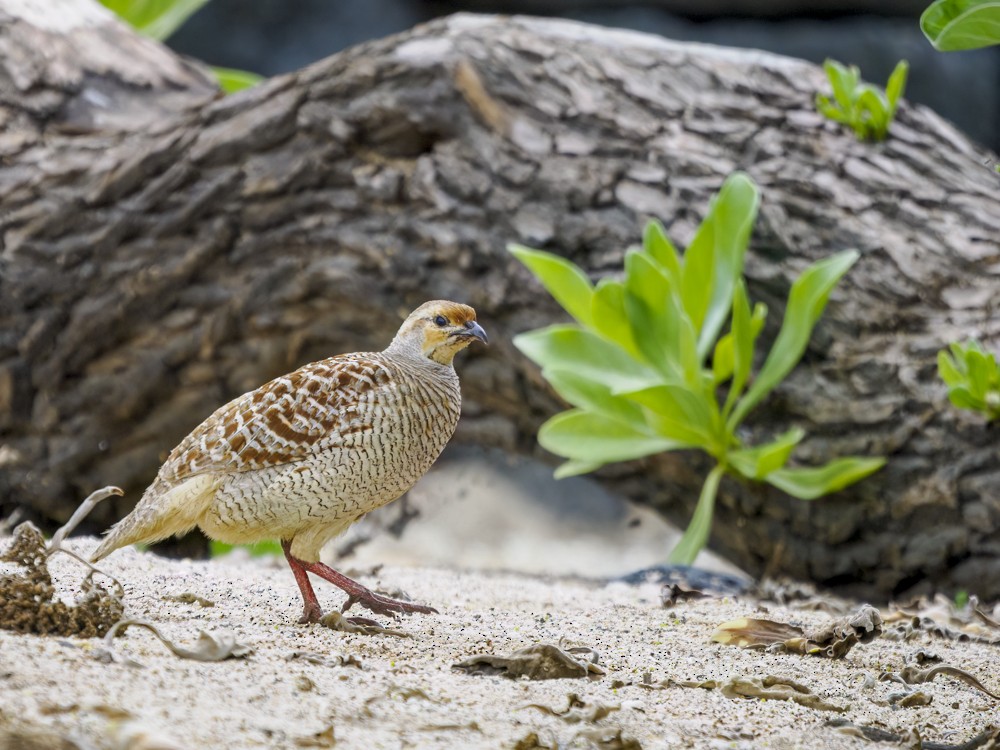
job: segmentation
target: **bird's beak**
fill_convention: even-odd
[[[474,338],[480,340],[483,344],[488,344],[488,336],[482,327],[476,321],[470,321],[465,324],[465,330],[463,331],[457,332],[457,335],[467,338]]]

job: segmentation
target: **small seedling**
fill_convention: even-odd
[[[976,340],[969,340],[966,344],[952,343],[947,350],[940,351],[938,355],[938,365],[939,375],[948,387],[948,397],[955,407],[981,412],[990,421],[1000,418],[1000,369],[994,355],[986,352]]]
[[[581,269],[560,256],[515,245],[509,248],[577,322],[571,325],[556,325],[516,336],[514,345],[541,367],[543,376],[574,409],[556,415],[541,427],[538,438],[544,448],[569,460],[556,470],[557,478],[589,472],[607,463],[630,460],[664,451],[700,448],[716,461],[705,482],[691,523],[671,557],[672,562],[691,564],[708,539],[719,481],[726,472],[767,483],[806,501],[842,489],[882,467],[883,459],[843,458],[818,467],[794,467],[786,465],[805,432],[796,427],[764,445],[748,446],[740,436],[740,426],[753,409],[786,377],[802,357],[814,328],[836,283],[859,258],[857,251],[845,251],[811,265],[792,285],[781,330],[760,370],[752,377],[755,344],[768,312],[763,304],[751,305],[743,279],[744,256],[759,206],[757,185],[746,175],[738,172],[725,181],[682,259],[657,221],[646,225],[643,247],[627,251],[623,280],[604,278],[595,287]]]
[[[819,112],[829,119],[848,125],[855,133],[859,140],[878,141],[884,140],[896,112],[898,101],[904,92],[909,64],[904,60],[898,63],[889,78],[884,91],[875,86],[861,81],[859,69],[855,66],[846,67],[834,60],[828,58],[823,65],[833,92],[833,100],[823,94],[817,93],[815,99],[816,106]]]

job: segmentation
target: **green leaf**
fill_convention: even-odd
[[[702,488],[696,508],[691,521],[681,539],[669,555],[669,562],[673,564],[692,565],[699,553],[705,546],[709,537],[714,509],[714,505],[720,481],[724,471],[722,465],[717,465],[710,472]]]
[[[958,342],[953,342],[948,347],[963,373],[965,372],[965,353],[969,350],[979,350],[980,346],[976,340],[970,340],[964,345]]]
[[[860,70],[855,66],[846,67],[834,60],[828,58],[822,65],[833,90],[834,98],[844,112],[848,112],[852,109],[855,97],[855,92],[860,76]]]
[[[535,250],[516,244],[510,244],[507,249],[530,270],[559,304],[572,316],[584,326],[591,326],[593,288],[586,274],[577,266],[564,258],[551,253]]]
[[[880,458],[876,459],[855,457],[848,457],[834,460],[824,466],[812,468],[783,468],[772,472],[766,476],[765,481],[791,495],[801,500],[812,500],[844,488],[870,475],[884,466],[885,460]]]
[[[830,102],[829,98],[821,94],[817,94],[815,98],[816,106],[820,113],[829,119],[845,124],[851,124],[851,118],[849,114],[837,106]]]
[[[715,228],[712,215],[718,201],[717,196],[712,199],[708,213],[700,225],[694,238],[685,251],[680,290],[684,310],[696,333],[701,331],[708,309],[715,280],[716,271],[714,254],[715,246]]]
[[[712,358],[713,378],[713,384],[717,386],[731,378],[734,371],[734,358],[733,335],[729,333],[719,339],[715,347]]]
[[[633,425],[638,429],[645,429],[646,421],[641,408],[623,396],[614,395],[609,387],[601,380],[594,380],[583,375],[576,371],[545,368],[542,375],[566,401],[576,407]]]
[[[680,378],[683,372],[678,343],[680,319],[670,308],[671,285],[668,277],[652,259],[640,251],[631,250],[626,253],[625,261],[626,275],[624,304],[634,341],[646,360],[668,378]]]
[[[822,313],[833,289],[842,277],[859,258],[859,252],[851,250],[842,252],[817,262],[805,270],[792,285],[781,329],[759,373],[748,391],[737,403],[727,422],[727,429],[732,433],[751,410],[784,379],[799,361],[804,353],[815,325]]]
[[[690,445],[717,452],[724,447],[724,439],[721,435],[721,426],[714,400],[702,397],[681,385],[665,384],[631,392],[623,392],[621,396],[647,407],[657,417],[652,425],[657,432],[671,439]]]
[[[766,317],[766,306],[759,303],[751,315],[745,284],[741,278],[736,285],[732,313],[731,334],[733,338],[733,377],[722,413],[723,417],[727,419],[736,401],[742,393],[747,382],[752,368],[755,343]]]
[[[598,469],[605,464],[598,462],[589,462],[573,460],[568,460],[556,468],[553,475],[555,479],[562,479],[589,473]]]
[[[661,378],[657,372],[645,364],[636,360],[620,347],[591,332],[572,325],[555,325],[518,335],[513,340],[514,345],[523,353],[544,369],[561,370],[571,370],[591,380],[604,382],[615,392],[638,390],[660,382]]]
[[[937,359],[939,375],[944,382],[949,386],[955,386],[961,384],[965,378],[963,373],[959,371],[955,361],[949,353],[945,350],[940,350]]]
[[[747,479],[761,480],[774,471],[784,467],[796,445],[804,438],[805,432],[798,428],[793,428],[771,442],[748,449],[730,451],[727,455],[727,462]]]
[[[676,286],[680,283],[682,272],[679,254],[667,235],[661,223],[654,220],[647,223],[643,236],[643,248],[655,261],[661,265],[671,279],[672,284]]]
[[[989,381],[989,361],[983,352],[969,347],[965,354],[965,367],[967,374],[967,381],[969,389],[974,397],[979,400],[984,400],[987,392]]]
[[[975,49],[1000,43],[1000,3],[996,0],[937,0],[924,11],[920,19],[921,30],[936,49],[940,51],[951,51]]]
[[[900,60],[895,67],[888,80],[885,93],[890,109],[890,118],[895,114],[899,100],[902,96],[905,90],[906,83],[908,72],[908,62],[905,60]]]
[[[253,87],[262,81],[263,77],[257,74],[246,71],[228,68],[213,66],[211,69],[222,90],[228,94],[235,93]]]
[[[162,41],[172,35],[192,15],[208,2],[208,0],[100,0],[104,6],[108,8],[143,35]]]
[[[620,346],[636,358],[641,358],[642,354],[636,345],[625,309],[625,290],[622,282],[609,279],[601,279],[597,285],[593,296],[591,316],[593,329],[612,342]]]
[[[697,337],[698,360],[702,362],[715,343],[719,333],[730,312],[735,286],[742,277],[745,253],[759,208],[759,192],[753,180],[745,173],[737,172],[727,178],[720,191],[713,199],[708,212],[685,254],[684,279],[682,288],[686,297],[688,290],[688,263],[694,260],[696,269],[704,254],[710,258],[712,271],[710,277],[709,293],[702,317],[698,319],[684,301]],[[700,285],[691,280],[695,287],[700,289]]]
[[[886,137],[890,119],[888,103],[884,100],[884,94],[871,87],[865,87],[858,99],[859,116],[858,120],[863,129],[863,137],[867,139],[882,140]]]
[[[562,457],[591,464],[630,460],[652,454],[684,447],[675,441],[640,431],[624,423],[601,415],[575,409],[558,414],[543,424],[539,431],[538,438],[540,445],[547,450]]]
[[[959,385],[949,388],[948,397],[952,404],[958,408],[979,411],[983,411],[985,407],[984,401],[974,396],[966,385]]]

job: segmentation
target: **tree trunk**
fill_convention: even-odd
[[[745,169],[762,187],[763,203],[747,264],[751,295],[772,310],[764,338],[772,341],[790,282],[807,263],[852,246],[863,256],[837,290],[802,365],[750,419],[754,437],[801,425],[811,435],[795,455],[806,463],[845,454],[886,455],[887,469],[845,492],[807,504],[767,487],[724,481],[712,537],[713,548],[754,573],[786,573],[877,595],[897,594],[919,583],[1000,596],[1000,465],[995,438],[977,417],[950,408],[935,373],[935,353],[947,342],[973,334],[993,344],[1000,335],[995,309],[1000,271],[1000,178],[988,168],[992,158],[928,110],[903,103],[887,143],[868,145],[814,113],[813,94],[826,86],[821,71],[802,61],[555,21],[460,15],[358,47],[246,92],[210,102],[203,75],[103,17],[68,30],[35,17],[3,25],[0,91],[8,120],[0,182],[0,495],[49,519],[63,519],[92,488],[118,483],[133,502],[172,445],[222,402],[304,362],[351,350],[383,347],[407,310],[430,298],[454,298],[474,304],[494,344],[460,362],[466,408],[457,439],[536,454],[535,431],[560,406],[537,372],[509,343],[513,334],[557,320],[558,308],[504,249],[512,239],[562,253],[598,276],[619,271],[626,246],[637,241],[645,216],[661,217],[676,242],[685,244],[727,173]],[[602,470],[604,482],[684,524],[692,511],[707,465],[696,456],[669,454]],[[54,55],[51,70],[33,56],[40,38],[81,48],[130,38],[128,58]],[[100,526],[125,512],[122,506],[94,516]],[[94,11],[84,0],[62,0],[65,6]]]

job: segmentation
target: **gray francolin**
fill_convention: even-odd
[[[452,358],[473,341],[488,341],[471,307],[448,301],[430,301],[413,311],[383,352],[345,354],[303,366],[229,402],[204,421],[174,449],[133,511],[110,530],[92,557],[95,562],[124,545],[157,541],[198,527],[210,537],[233,545],[278,538],[305,601],[301,622],[319,621],[322,612],[307,575],[309,571],[343,589],[349,595],[342,611],[357,603],[377,613],[436,611],[429,607],[395,600],[375,593],[319,561],[321,546],[369,512],[401,496],[430,468],[452,435],[460,417],[461,394]]]

